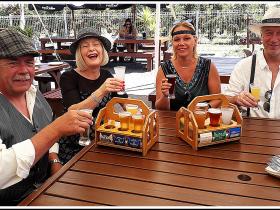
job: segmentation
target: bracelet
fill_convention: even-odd
[[[58,159],[53,159],[49,161],[51,165],[52,164],[57,163],[64,164]]]
[[[93,92],[91,95],[94,102],[98,104],[99,104],[101,100],[97,98],[94,94]]]

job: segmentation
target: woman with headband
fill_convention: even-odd
[[[171,33],[173,52],[172,58],[161,64],[156,77],[156,100],[155,105],[156,109],[165,110],[179,110],[181,106],[187,107],[190,102],[197,96],[203,95],[216,94],[221,92],[221,87],[220,78],[216,66],[212,63],[210,59],[204,58],[197,55],[197,39],[194,26],[188,22],[179,22],[172,28]],[[174,93],[175,91],[175,99],[170,100],[169,95],[169,89],[171,88],[172,84],[168,82],[166,75],[171,74],[176,75]],[[220,102],[216,100],[209,103],[209,106],[213,107],[217,107]]]

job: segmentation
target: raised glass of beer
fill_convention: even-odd
[[[166,77],[168,79],[168,83],[172,84],[172,85],[169,90],[169,94],[168,97],[170,99],[175,99],[174,89],[175,87],[175,83],[177,75],[175,74],[167,74]]]
[[[78,141],[79,145],[84,146],[86,146],[90,144],[91,143],[90,134],[90,127],[88,127],[84,133],[80,134],[79,143]],[[86,112],[90,114],[91,116],[93,111],[92,109],[81,109],[80,111]]]
[[[125,74],[126,66],[115,66],[114,69],[115,73],[115,77],[123,81],[125,81]],[[125,94],[125,90],[124,89],[121,91],[117,92],[117,94],[121,95]]]
[[[121,131],[125,131],[129,130],[129,129],[131,114],[130,112],[125,112],[125,111],[123,112],[119,112],[120,127],[119,130]]]
[[[208,109],[208,110],[210,121],[210,126],[211,126],[215,127],[220,126],[220,118],[222,114],[221,109],[215,108],[212,108]]]
[[[251,93],[254,97],[256,100],[257,101],[259,102],[260,100],[260,95],[261,91],[260,87],[257,86],[253,83],[250,84]],[[252,108],[256,110],[260,109],[259,108],[258,105],[257,107]]]
[[[132,119],[134,127],[133,130],[133,132],[137,133],[141,133],[143,129],[144,120],[145,116],[141,114],[134,114],[133,116],[132,114]]]

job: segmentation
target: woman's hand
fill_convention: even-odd
[[[103,84],[100,88],[103,94],[104,95],[105,95],[111,92],[116,92],[124,90],[125,86],[125,82],[117,78],[108,78]]]
[[[165,79],[162,79],[161,85],[161,89],[163,96],[168,97],[169,93],[169,89],[171,88],[172,84],[168,83],[168,79],[164,78]]]

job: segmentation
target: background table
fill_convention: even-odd
[[[69,162],[56,174],[52,177],[39,189],[24,200],[20,205],[42,206],[47,205],[107,205],[130,206],[173,206],[177,205],[186,206],[207,205],[222,206],[280,206],[280,180],[267,174],[265,170],[266,164],[273,155],[280,154],[280,121],[265,119],[253,119],[245,118],[244,123],[242,137],[240,141],[205,147],[197,151],[192,150],[188,144],[175,136],[175,112],[169,111],[159,111],[160,133],[159,142],[155,144],[144,158],[138,153],[92,145],[86,147]],[[242,181],[237,177],[242,174],[249,176],[250,181]]]
[[[46,92],[45,89],[49,90],[47,89],[50,89],[43,86],[46,85],[50,85],[48,84],[44,84],[44,82],[41,82],[40,84],[40,75],[45,75],[43,74],[47,73],[51,76],[55,83],[55,88],[59,88],[60,87],[59,82],[60,81],[61,71],[65,68],[69,67],[69,64],[67,63],[65,63],[57,65],[50,65],[47,63],[41,63],[40,65],[35,68],[35,80],[37,80],[39,84],[39,88],[42,93]]]

